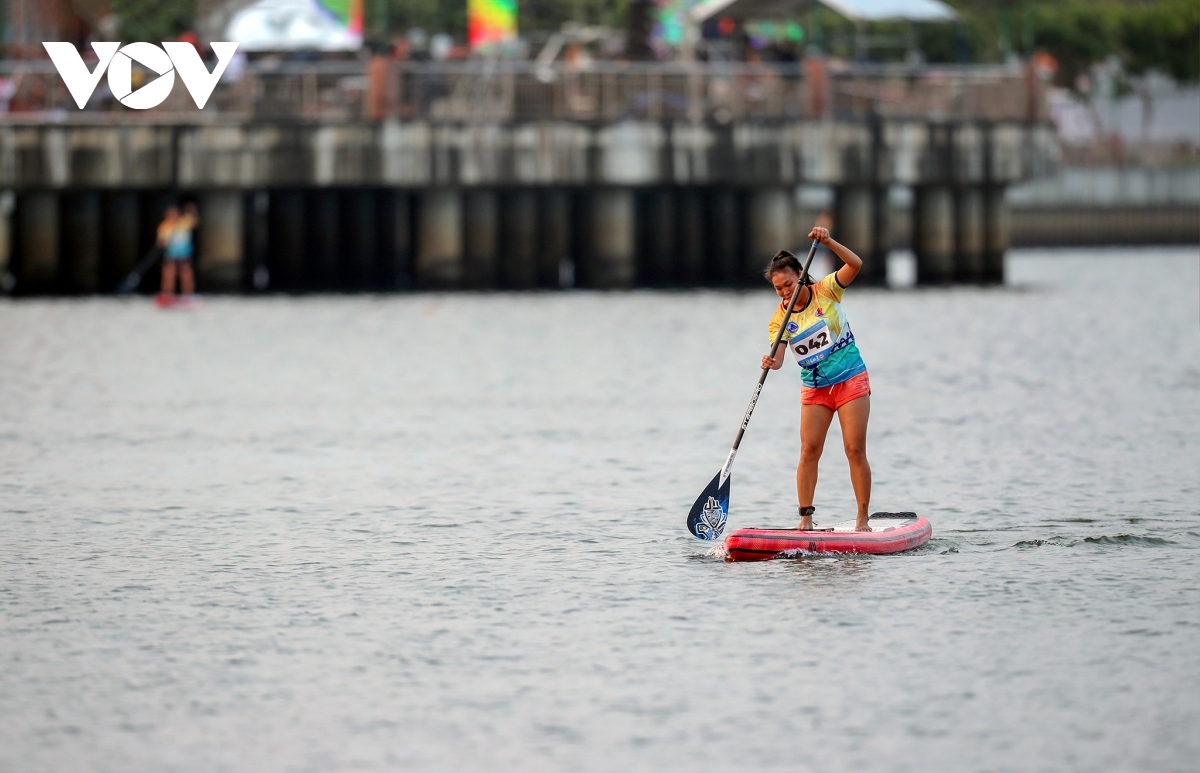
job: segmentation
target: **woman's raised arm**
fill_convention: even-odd
[[[810,233],[809,238],[818,241],[832,251],[844,264],[837,272],[837,281],[844,288],[854,281],[863,264],[863,260],[847,247],[830,238],[828,229],[821,227],[814,227]]]

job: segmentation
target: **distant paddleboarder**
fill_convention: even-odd
[[[796,477],[801,531],[812,529],[813,503],[819,460],[834,413],[838,414],[853,487],[857,502],[856,530],[867,531],[872,474],[866,457],[866,437],[870,406],[870,386],[867,371],[841,303],[844,291],[855,279],[863,264],[859,256],[830,237],[828,229],[817,225],[808,236],[823,245],[845,264],[818,282],[807,276],[792,315],[786,321],[784,339],[801,368],[801,452]],[[768,325],[772,343],[787,313],[788,303],[800,279],[801,264],[791,252],[781,251],[771,260],[764,274],[783,300]],[[763,357],[762,368],[780,369],[788,352],[781,346],[774,359],[769,355]]]
[[[195,294],[195,282],[192,262],[194,253],[193,232],[199,222],[195,204],[188,203],[182,210],[175,206],[168,207],[158,228],[157,242],[163,253],[161,296],[172,296],[176,291],[176,277],[178,277],[180,291],[185,297]]]

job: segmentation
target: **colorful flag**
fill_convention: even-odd
[[[473,50],[484,47],[512,42],[517,38],[517,0],[468,0],[468,45]]]
[[[315,0],[317,7],[326,15],[353,35],[361,37],[363,32],[364,24],[364,0]]]

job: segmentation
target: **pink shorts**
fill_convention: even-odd
[[[801,386],[801,405],[821,405],[835,411],[847,403],[858,398],[871,394],[868,373],[865,371],[847,380],[831,386],[814,388],[805,386]]]

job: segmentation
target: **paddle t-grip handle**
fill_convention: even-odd
[[[786,312],[777,332],[770,350],[770,357],[774,359],[786,329],[787,323],[793,311],[802,290],[805,286],[804,280],[807,275],[819,242],[814,240],[801,270],[796,288],[793,292],[788,304]],[[731,466],[733,454],[737,451],[770,370],[770,368],[763,367],[751,400],[747,408],[731,449],[730,456],[726,464]]]

